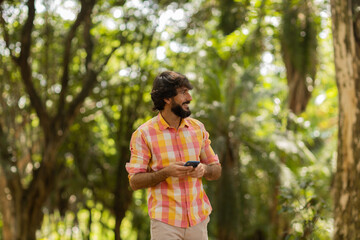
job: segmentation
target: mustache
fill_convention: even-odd
[[[190,104],[190,101],[186,101],[188,102],[183,102],[182,105],[186,104]]]

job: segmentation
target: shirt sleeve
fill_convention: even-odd
[[[203,125],[201,125],[201,127],[203,135],[203,139],[202,146],[200,154],[200,161],[203,163],[208,165],[213,164],[220,164],[219,159],[217,155],[213,150],[211,146],[211,141],[209,138],[209,133],[208,133]]]
[[[131,138],[130,144],[130,148],[131,154],[130,161],[125,165],[126,169],[129,174],[128,176],[130,180],[130,178],[137,173],[146,172],[148,168],[148,164],[151,158],[151,153],[148,145],[145,138],[140,130],[138,128],[133,134]]]

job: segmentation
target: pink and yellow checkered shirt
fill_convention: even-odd
[[[126,168],[129,174],[129,178],[138,173],[153,171],[157,171],[175,162],[200,161],[205,164],[220,164],[217,156],[214,152],[210,145],[209,135],[201,122],[191,118],[183,119],[178,129],[170,128],[160,114],[141,126],[133,133],[130,144],[131,156],[130,162],[126,164]],[[212,210],[209,200],[203,188],[202,179],[187,177],[182,178],[174,177],[169,177],[164,181],[153,187],[148,188],[148,210],[150,218],[155,219],[174,226],[186,228],[197,224],[205,220]]]

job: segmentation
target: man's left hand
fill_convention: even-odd
[[[202,178],[204,176],[205,172],[206,165],[205,165],[201,163],[199,163],[198,166],[188,173],[188,177],[189,176],[193,178]]]

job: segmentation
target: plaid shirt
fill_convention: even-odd
[[[214,152],[210,145],[209,135],[201,122],[191,118],[187,118],[183,119],[178,129],[170,128],[160,114],[141,126],[133,133],[130,144],[131,156],[130,162],[125,165],[130,178],[137,173],[157,171],[175,162],[185,162],[191,160],[196,161],[200,161],[205,164],[220,164],[217,156]],[[209,200],[203,188],[202,179],[187,177],[182,178],[176,177],[168,177],[165,181],[161,182],[155,186],[148,188],[148,210],[150,218],[158,220],[171,225],[184,228],[195,225],[205,220],[212,210]]]

